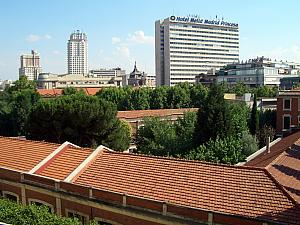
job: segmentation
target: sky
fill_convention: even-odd
[[[88,34],[89,69],[122,67],[129,73],[133,70],[134,62],[137,61],[137,68],[153,75],[155,70],[154,35],[154,24],[156,20],[167,18],[172,15],[181,16],[186,16],[190,14],[196,14],[203,18],[212,19],[217,15],[230,22],[239,23],[240,33],[240,59],[243,60],[260,56],[268,57],[273,59],[300,62],[300,16],[299,12],[300,4],[299,0],[217,0],[212,1],[194,0],[118,0],[112,1],[98,0],[4,0],[0,2],[0,79],[18,79],[19,58],[22,53],[29,53],[33,49],[40,53],[43,72],[60,73],[67,73],[67,42],[71,33],[76,30],[80,30]]]

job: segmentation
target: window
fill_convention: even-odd
[[[52,205],[48,203],[41,200],[35,199],[28,199],[29,204],[33,204],[37,206],[45,206],[51,214],[52,213],[54,212],[54,209]]]
[[[286,130],[290,129],[291,123],[291,116],[289,115],[284,115],[283,118],[283,129]]]
[[[71,210],[66,210],[67,214],[67,217],[71,217],[76,218],[83,224],[81,225],[87,225],[89,221],[88,220],[88,216],[78,212]]]
[[[284,99],[284,103],[283,107],[285,107],[282,109],[287,110],[291,110],[291,100],[289,99]]]
[[[17,194],[7,191],[3,191],[2,193],[3,197],[15,202],[19,202],[19,196]]]

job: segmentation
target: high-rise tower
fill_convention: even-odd
[[[87,74],[88,72],[88,49],[87,36],[85,33],[81,33],[78,29],[75,33],[74,31],[70,36],[70,38],[68,41],[68,73],[71,74]]]
[[[32,54],[25,54],[21,55],[20,60],[19,77],[24,76],[26,76],[28,80],[36,80],[38,79],[38,75],[42,72],[42,69],[40,65],[40,56],[36,51],[32,50],[31,53]]]
[[[182,82],[195,83],[195,79],[197,75],[204,74],[211,70],[215,70],[229,63],[238,62],[239,58],[239,27],[237,23],[226,22],[222,19],[217,18],[213,20],[203,19],[199,17],[184,17],[172,16],[163,20],[156,21],[155,26],[155,47],[156,69],[156,85],[161,85],[172,86]]]

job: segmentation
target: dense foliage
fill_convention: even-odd
[[[116,87],[105,88],[96,94],[100,98],[112,102],[117,105],[117,110],[139,110],[150,109],[173,108],[180,108],[199,107],[203,98],[207,95],[208,89],[201,84],[193,86],[184,83],[171,87],[166,87],[162,86],[154,89],[146,88],[142,88],[134,89],[130,87],[123,87],[114,88]]]
[[[193,146],[193,139],[194,129],[196,121],[196,113],[192,112],[188,112],[183,117],[172,123],[168,120],[161,120],[157,117],[153,117],[145,118],[144,125],[138,131],[137,143],[137,147],[139,152],[145,154],[150,154],[160,156],[171,156],[175,157],[179,155],[182,155],[189,151]]]
[[[0,94],[0,135],[7,136],[24,136],[26,132],[26,128],[25,125],[27,121],[28,115],[32,107],[40,98],[39,94],[35,91],[35,83],[31,81],[28,81],[26,77],[21,77],[20,80],[16,81],[13,86],[9,88],[5,91]]]
[[[201,84],[194,85],[190,85],[186,83],[182,83],[173,87],[160,86],[154,89],[146,88],[142,88],[134,89],[130,87],[112,87],[103,89],[96,95],[100,98],[112,102],[117,105],[117,110],[127,110],[150,109],[173,108],[180,108],[199,107],[203,104],[203,100],[207,95],[209,89]],[[222,84],[224,93],[236,93],[238,97],[246,93],[250,93],[255,94],[259,97],[275,97],[277,93],[277,87],[271,87],[265,86],[253,88],[248,87],[242,83],[240,83],[230,88],[226,83]]]
[[[30,205],[26,206],[4,199],[0,198],[0,221],[10,224],[19,225],[46,225],[44,224],[51,225],[82,225],[76,218],[70,218],[60,217],[54,214],[50,213],[46,207],[40,206]],[[96,222],[91,222],[90,225],[96,225]]]
[[[44,140],[52,142],[61,143],[68,141],[81,146],[91,147],[106,143],[110,147],[114,148],[116,150],[126,150],[129,146],[130,135],[124,126],[116,117],[117,112],[115,107],[112,103],[101,100],[96,97],[87,96],[82,94],[72,94],[70,95],[65,95],[55,99],[47,100],[41,100],[35,104],[29,116],[27,126],[27,131],[26,138],[37,140]]]
[[[200,107],[197,113],[188,113],[173,123],[166,120],[161,121],[159,118],[149,118],[145,120],[145,125],[138,130],[137,147],[138,151],[145,154],[178,157],[184,157],[188,159],[201,160],[230,164],[234,164],[244,160],[248,156],[258,150],[256,138],[249,133],[248,124],[248,119],[250,111],[246,104],[242,103],[231,103],[224,100],[224,90],[222,85],[213,85],[206,96],[204,96],[199,103]]]

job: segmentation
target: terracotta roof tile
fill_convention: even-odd
[[[47,165],[38,170],[35,174],[45,176],[56,179],[63,180],[74,170],[92,153],[91,149],[80,148],[76,148],[72,146],[68,145],[52,159],[47,163]]]
[[[25,172],[29,172],[32,168],[61,145],[51,143],[34,141],[17,139],[17,138],[0,137],[0,166],[8,168]]]
[[[120,119],[131,119],[147,117],[153,116],[164,117],[174,115],[181,115],[186,112],[192,111],[196,111],[199,109],[195,108],[182,108],[180,109],[164,109],[146,110],[140,110],[122,111],[118,111],[117,117]]]
[[[299,131],[284,138],[272,146],[270,148],[270,153],[269,153],[266,151],[263,152],[250,161],[245,163],[246,166],[265,167],[267,166],[273,161],[281,154],[294,144],[299,138],[300,140],[300,131]]]
[[[63,94],[63,89],[37,89],[37,92],[43,97],[49,98],[52,97],[57,97]],[[103,88],[77,88],[77,90],[83,89],[86,94],[89,95],[94,95],[102,89]]]
[[[270,173],[286,190],[291,196],[292,197],[300,204],[300,145],[297,145],[292,148],[284,152],[279,156],[269,165],[266,168]]]
[[[290,218],[289,213],[295,214],[300,221],[300,212],[286,193],[278,186],[264,169],[220,165],[200,162],[170,159],[104,151],[77,179],[74,183],[116,192],[124,193],[140,197],[167,202],[175,204],[243,216],[282,221],[291,221],[291,225],[294,220]]]

